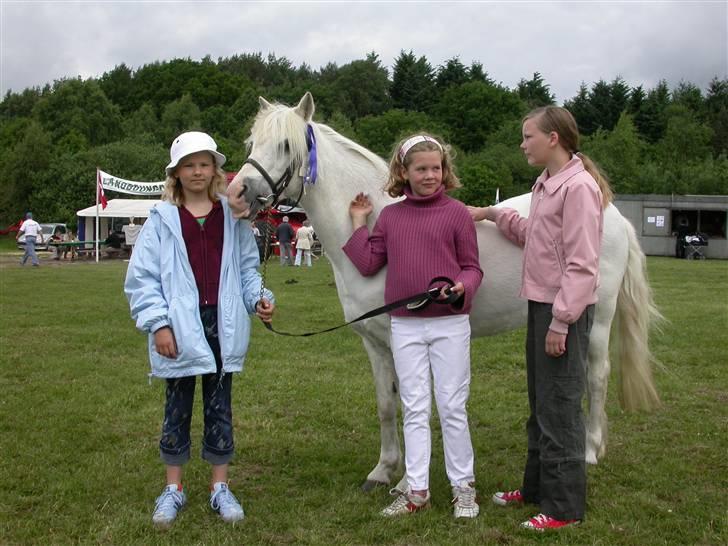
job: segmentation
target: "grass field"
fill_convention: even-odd
[[[523,359],[523,331],[474,341],[470,418],[476,457],[477,485],[483,496],[481,516],[473,521],[455,521],[451,514],[438,425],[433,422],[432,511],[393,521],[383,520],[377,513],[390,499],[384,488],[366,495],[358,489],[379,455],[379,433],[370,367],[358,337],[348,330],[302,340],[274,336],[256,323],[245,372],[233,381],[237,456],[231,468],[231,487],[243,500],[247,519],[234,527],[224,524],[208,509],[208,468],[199,458],[201,409],[197,404],[193,427],[193,457],[184,480],[189,503],[170,532],[156,532],[150,524],[153,502],[164,482],[157,446],[163,407],[163,382],[147,382],[148,365],[144,339],[131,322],[122,289],[126,263],[117,261],[52,265],[45,254],[42,268],[21,268],[6,250],[0,264],[0,544],[327,544],[459,545],[555,543],[608,545],[689,544],[727,544],[728,536],[728,261],[691,262],[655,257],[647,261],[657,303],[670,322],[652,341],[665,370],[655,372],[665,407],[651,414],[624,414],[618,407],[614,372],[608,406],[610,432],[607,458],[589,470],[588,519],[581,527],[545,536],[532,536],[516,526],[534,511],[528,508],[500,509],[487,500],[498,487],[518,487],[524,458],[527,405]],[[319,259],[312,270],[282,269],[271,261],[268,282],[280,301],[275,326],[295,331],[332,325],[342,319],[328,262]]]

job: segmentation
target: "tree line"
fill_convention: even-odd
[[[527,165],[519,149],[521,119],[532,107],[556,103],[549,85],[538,72],[510,88],[494,80],[479,62],[466,67],[457,56],[437,66],[410,51],[401,51],[390,73],[376,53],[340,66],[332,62],[316,70],[305,64],[296,67],[284,57],[253,52],[215,60],[177,59],[149,64],[134,70],[122,63],[98,78],[68,78],[18,92],[8,91],[0,104],[0,169],[4,191],[0,196],[0,225],[12,224],[28,209],[44,220],[75,223],[75,212],[95,201],[94,173],[97,166],[124,179],[161,180],[171,140],[183,130],[201,130],[212,134],[229,160],[230,168],[239,168],[246,156],[244,142],[258,107],[257,96],[294,105],[307,90],[312,92],[318,105],[315,118],[388,159],[397,140],[406,133],[425,129],[441,136],[456,149],[455,166],[464,186],[455,195],[470,204],[491,202],[498,187],[502,198],[528,192],[538,172]],[[706,91],[687,81],[671,89],[664,80],[653,88],[631,87],[619,77],[582,85],[576,95],[563,103],[575,116],[584,137],[581,148],[603,167],[618,193],[728,194],[728,79],[713,78]]]

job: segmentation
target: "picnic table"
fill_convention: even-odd
[[[59,247],[59,250],[65,248],[72,249],[70,248],[74,247],[78,256],[91,257],[94,253],[97,241],[99,245],[99,250],[101,253],[101,247],[104,246],[104,241],[100,240],[98,241],[94,240],[88,241],[51,241],[47,242],[49,246]]]

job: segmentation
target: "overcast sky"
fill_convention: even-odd
[[[375,51],[389,69],[402,49],[426,57],[434,67],[457,55],[465,65],[479,60],[492,79],[512,87],[538,70],[561,102],[575,95],[582,80],[588,84],[621,76],[632,86],[642,84],[648,89],[664,78],[673,87],[683,79],[705,88],[712,77],[728,78],[728,1],[618,2],[311,2],[190,2],[130,1],[44,2],[0,0],[0,87],[2,94],[48,83],[63,77],[98,77],[122,62],[134,69],[151,62],[182,57],[198,60],[208,54],[215,60],[241,53],[263,52],[287,57],[296,67],[304,62],[316,69],[331,61],[341,65]]]

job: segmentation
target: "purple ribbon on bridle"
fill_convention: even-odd
[[[307,134],[306,138],[308,151],[309,151],[308,158],[308,164],[304,178],[304,184],[315,184],[317,177],[317,153],[316,140],[313,128],[311,124],[307,124]]]

